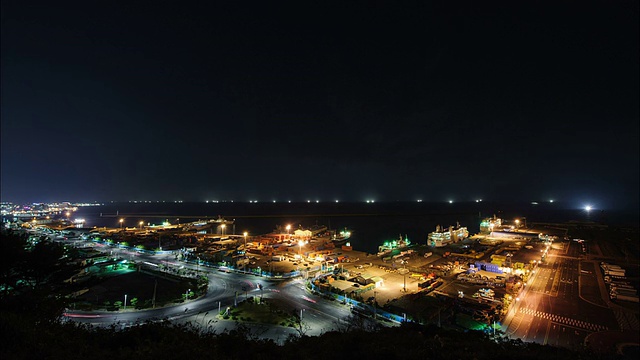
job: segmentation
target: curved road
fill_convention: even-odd
[[[305,287],[304,281],[300,279],[275,280],[248,274],[229,272],[184,263],[172,262],[171,264],[205,272],[209,279],[209,287],[205,296],[174,306],[136,311],[127,310],[116,312],[66,312],[65,317],[77,322],[90,324],[94,326],[110,326],[114,324],[121,327],[126,327],[150,321],[166,320],[180,322],[189,321],[207,331],[221,331],[232,329],[237,325],[234,321],[219,320],[217,316],[219,308],[222,311],[249,296],[261,296],[278,300],[286,305],[291,312],[302,317],[305,333],[309,335],[318,335],[326,331],[337,329],[350,314],[350,310],[348,306],[313,295]],[[291,328],[261,324],[248,324],[253,328],[260,329],[262,336],[282,340],[291,334],[299,334],[296,330]],[[168,262],[168,256],[142,254],[132,251],[117,249],[124,258],[134,258],[138,262],[147,262],[156,264]]]

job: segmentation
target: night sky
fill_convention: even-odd
[[[639,204],[639,102],[638,1],[568,2],[474,2],[385,1],[332,3],[323,1],[273,2],[118,1],[40,2],[2,0],[1,200],[20,202],[52,201],[203,200],[267,201],[402,200],[444,201],[503,200],[544,201],[549,199],[612,208]]]

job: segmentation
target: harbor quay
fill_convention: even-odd
[[[460,226],[438,229],[430,237],[439,239],[438,246],[427,246],[429,242],[410,244],[401,238],[382,244],[377,254],[358,251],[351,246],[348,230],[339,232],[323,226],[295,229],[285,226],[278,227],[271,233],[258,235],[240,234],[225,234],[234,222],[219,218],[188,223],[151,226],[142,224],[138,227],[75,229],[61,230],[55,238],[71,241],[90,240],[99,244],[91,255],[93,264],[114,256],[140,262],[142,267],[151,266],[140,260],[142,255],[151,254],[160,258],[159,268],[166,270],[174,270],[189,264],[192,271],[180,271],[184,274],[194,275],[211,268],[224,272],[250,274],[270,281],[302,279],[309,284],[309,290],[316,294],[338,299],[367,314],[384,309],[407,320],[420,321],[442,319],[444,314],[434,314],[433,298],[452,299],[466,303],[472,317],[483,324],[504,318],[512,299],[514,300],[549,244],[539,240],[538,233],[521,230],[506,235],[498,231],[470,236]],[[504,261],[499,268],[513,271],[496,271],[498,261]],[[448,231],[456,236],[446,236]]]

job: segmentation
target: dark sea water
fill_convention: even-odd
[[[182,203],[107,203],[101,206],[80,207],[74,218],[85,218],[85,227],[119,227],[119,219],[124,219],[124,226],[138,226],[139,222],[158,224],[167,221],[173,224],[193,221],[201,219],[222,217],[235,222],[226,229],[225,234],[241,234],[246,231],[253,235],[269,233],[278,226],[292,225],[292,229],[316,225],[324,225],[332,229],[340,230],[346,227],[354,233],[350,240],[354,249],[371,253],[377,252],[378,246],[387,240],[397,239],[400,235],[408,237],[411,242],[425,244],[428,233],[434,231],[437,225],[447,226],[459,224],[466,226],[471,234],[478,233],[481,219],[495,215],[507,221],[512,221],[517,218],[530,224],[537,222],[548,222],[561,223],[571,221],[584,221],[638,227],[638,210],[616,211],[569,209],[560,203],[522,204],[500,204],[484,202],[476,203],[420,203],[416,202],[372,203]]]

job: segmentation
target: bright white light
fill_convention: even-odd
[[[588,212],[592,210],[592,206],[588,205],[583,208]]]
[[[273,200],[273,203],[276,203],[276,200]]]
[[[447,201],[451,204],[453,203],[453,200],[451,200]]]
[[[288,203],[291,203],[291,200],[289,200]]]
[[[552,203],[555,201],[552,199],[550,199],[549,202]]]
[[[307,203],[310,203],[312,201],[308,200],[307,199]]]
[[[319,203],[319,200],[316,200],[316,203]]]
[[[336,203],[340,202],[338,201],[340,200],[335,200]]]

